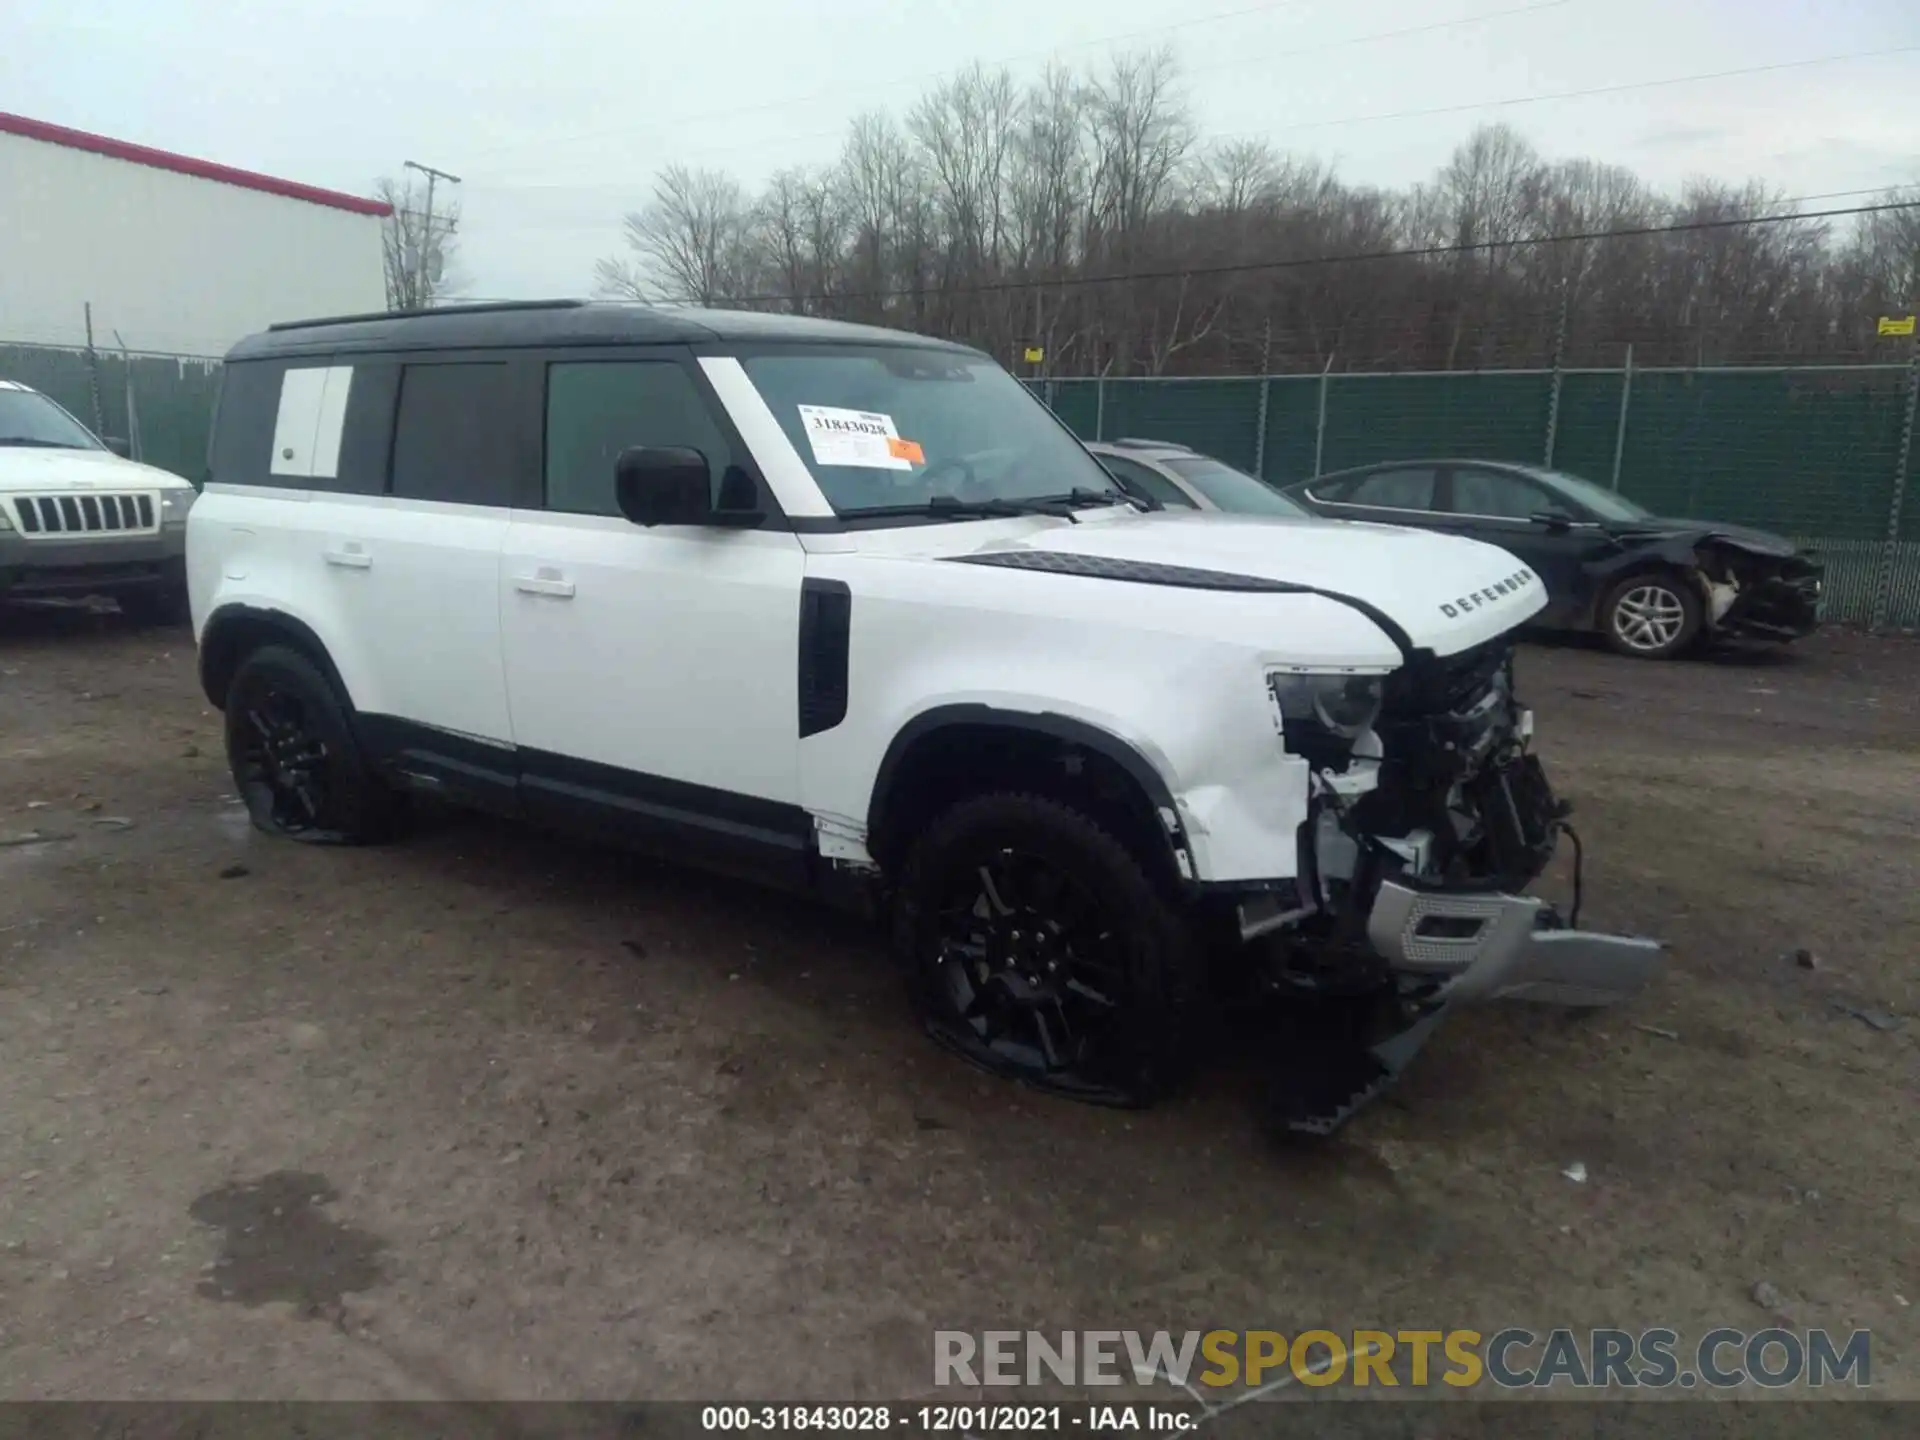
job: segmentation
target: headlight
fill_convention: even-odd
[[[1384,677],[1376,675],[1270,672],[1269,686],[1283,722],[1312,720],[1346,739],[1357,737],[1372,726],[1381,709]]]
[[[178,518],[185,515],[198,497],[198,492],[191,487],[167,488],[161,492],[161,502],[164,515],[169,518]]]

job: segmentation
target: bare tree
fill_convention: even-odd
[[[1178,87],[1177,66],[1171,49],[1147,53],[1116,56],[1106,73],[1091,82],[1088,101],[1089,144],[1094,161],[1081,248],[1090,266],[1124,274],[1148,267],[1154,224],[1167,205],[1195,143],[1195,126]],[[1101,297],[1112,313],[1111,350],[1119,373],[1166,355],[1189,312],[1188,286],[1120,284]],[[1218,315],[1202,309],[1193,326],[1210,326]],[[1172,302],[1170,331],[1166,312],[1168,299]]]
[[[1078,225],[1089,204],[1087,90],[1068,70],[1054,66],[1029,88],[1021,107],[1021,125],[1014,146],[1007,178],[1012,272],[1031,287],[1025,296],[1013,291],[1006,294],[1010,310],[1025,300],[1028,304],[1026,334],[1059,366],[1077,351],[1088,329],[1085,307],[1074,306],[1075,292],[1067,285],[1081,257]]]
[[[630,255],[600,260],[596,267],[596,289],[603,295],[623,298],[713,305],[726,298],[749,293],[755,267],[749,207],[740,185],[725,172],[674,165],[663,171],[655,182],[653,199],[644,210],[625,216],[624,236]]]
[[[1617,363],[1627,343],[1646,365],[1836,354],[1866,358],[1894,353],[1873,324],[1920,301],[1920,211],[1889,212],[1837,233],[1812,220],[1772,223],[1790,207],[1767,187],[1698,183],[1675,195],[1658,192],[1627,170],[1582,159],[1548,160],[1509,126],[1476,129],[1428,182],[1394,192],[1345,184],[1325,162],[1284,154],[1259,139],[1201,145],[1170,52],[1119,55],[1090,74],[1055,66],[1022,88],[1003,71],[975,66],[930,89],[899,121],[880,111],[856,119],[831,167],[778,172],[752,196],[722,172],[670,167],[657,178],[652,204],[627,220],[627,250],[597,269],[602,292],[651,299],[763,304],[950,335],[1006,356],[1039,344],[1051,373],[1235,373],[1258,369],[1498,367]]]
[[[391,207],[392,213],[382,221],[382,252],[387,308],[393,311],[423,309],[460,293],[466,285],[455,264],[460,209],[458,199],[448,195],[445,188],[435,191],[435,209],[429,225],[424,184],[384,177],[375,183],[374,196]]]
[[[908,130],[919,151],[938,227],[940,281],[950,300],[946,310],[946,327],[997,349],[1012,334],[1005,294],[983,294],[981,288],[1002,279],[1010,240],[1009,185],[1022,99],[1008,71],[974,66],[927,94],[909,115]]]

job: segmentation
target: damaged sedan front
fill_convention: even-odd
[[[1527,563],[1547,586],[1548,606],[1535,622],[1549,628],[1597,632],[1617,651],[1638,658],[1674,658],[1706,640],[1727,639],[1777,643],[1804,637],[1819,624],[1823,589],[1822,565],[1788,539],[1744,525],[1660,517],[1615,491],[1562,471],[1484,460],[1395,461],[1314,478],[1284,492],[1320,515],[1445,531],[1497,544]]]

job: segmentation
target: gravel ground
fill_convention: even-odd
[[[131,633],[113,614],[0,609],[0,840],[0,877],[0,1396],[305,1398],[904,1397],[928,1393],[934,1328],[1671,1326],[1686,1334],[1769,1322],[1873,1329],[1876,1390],[1919,1396],[1920,1194],[1916,1194],[1920,768],[1920,643],[1830,634],[1781,657],[1649,666],[1570,646],[1529,646],[1519,676],[1540,715],[1540,744],[1586,838],[1588,923],[1665,936],[1672,970],[1636,1005],[1581,1021],[1514,1006],[1453,1017],[1391,1096],[1321,1146],[1266,1139],[1256,1123],[1257,1065],[1227,1055],[1179,1102],[1131,1115],[1037,1097],[974,1073],[920,1036],[870,935],[794,903],[477,818],[446,817],[390,849],[330,852],[269,841],[244,825],[184,636]]]

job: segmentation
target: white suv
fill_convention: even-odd
[[[1342,1025],[1310,1025],[1287,1086],[1289,1123],[1324,1131],[1381,1086],[1451,1001],[1505,995],[1597,1005],[1639,990],[1659,961],[1656,942],[1581,933],[1524,890],[1548,862],[1563,813],[1528,745],[1532,719],[1512,694],[1511,631],[1543,604],[1539,579],[1504,551],[1461,539],[1356,524],[1141,512],[1047,410],[982,353],[896,332],[786,317],[558,302],[292,324],[242,342],[227,359],[207,487],[188,528],[189,581],[206,695],[224,710],[233,774],[259,828],[299,839],[354,843],[388,835],[407,791],[600,834],[806,890],[879,903],[931,1030],[980,1065],[1070,1094],[1136,1104],[1166,1088],[1192,1054],[1202,1004],[1248,979],[1341,1009]]]
[[[130,617],[142,622],[179,623],[187,616],[184,558],[186,519],[197,492],[179,476],[121,458],[59,404],[26,386],[0,378],[0,597],[41,598],[104,594],[112,596]]]

